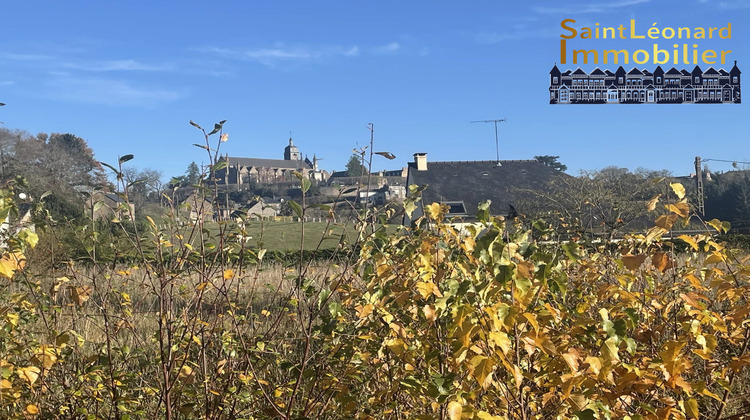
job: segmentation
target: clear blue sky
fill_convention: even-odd
[[[560,20],[577,19],[577,25],[619,26],[634,18],[644,31],[656,21],[658,27],[732,26],[732,40],[698,40],[701,49],[732,49],[730,56],[750,78],[750,0],[631,0],[550,2],[452,1],[82,1],[3,1],[0,52],[0,103],[0,120],[7,126],[33,132],[71,132],[86,139],[100,160],[113,163],[119,155],[134,153],[136,167],[161,169],[165,178],[183,173],[190,161],[206,162],[204,152],[190,145],[202,141],[197,131],[187,123],[191,119],[207,127],[224,118],[230,138],[222,150],[234,156],[281,158],[290,131],[303,154],[317,154],[326,170],[342,169],[354,147],[368,144],[367,122],[375,123],[376,150],[396,153],[397,161],[376,160],[376,170],[403,167],[415,152],[428,152],[428,160],[492,160],[496,154],[492,124],[469,124],[470,120],[508,118],[500,127],[501,159],[528,159],[536,155],[559,155],[571,173],[613,165],[631,168],[667,169],[676,174],[689,174],[695,156],[750,161],[748,99],[743,105],[557,106],[548,105],[548,72],[559,58]],[[667,46],[676,40],[629,41],[617,44],[633,50],[657,43]],[[603,48],[616,45],[579,40],[569,40],[569,47]],[[637,66],[654,69],[654,63]]]

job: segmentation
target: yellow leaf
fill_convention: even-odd
[[[536,315],[532,313],[524,313],[523,315],[537,332],[539,331],[539,325],[536,318]]]
[[[0,379],[0,390],[10,389],[14,386],[13,385],[11,382],[6,379],[2,379],[1,381]]]
[[[442,212],[441,205],[438,203],[433,203],[425,206],[425,213],[433,220],[437,220],[442,219]]]
[[[34,366],[27,367],[18,369],[18,373],[19,377],[27,381],[31,386],[35,383],[40,373],[40,369]]]
[[[681,203],[670,204],[666,205],[667,210],[680,216],[680,217],[687,218],[690,213],[690,209],[688,203],[679,202]]]
[[[697,401],[693,398],[691,398],[686,401],[684,405],[687,416],[692,418],[699,419],[700,417],[699,411],[699,407]]]
[[[235,274],[233,270],[232,269],[228,269],[223,272],[223,277],[225,280],[229,280],[233,278],[234,278]]]
[[[677,238],[689,244],[693,250],[697,250],[699,249],[697,241],[693,238],[687,235],[681,235]]]
[[[421,296],[425,299],[432,295],[436,288],[436,285],[432,282],[428,282],[418,281],[416,285],[417,290]]]
[[[492,381],[492,373],[495,366],[494,359],[478,355],[473,357],[470,363],[473,368],[473,375],[482,388],[487,389]]]
[[[653,255],[652,260],[652,264],[659,270],[663,273],[670,268],[674,268],[674,261],[670,258],[668,254],[664,252],[658,251]]]
[[[425,305],[422,309],[426,319],[431,322],[435,322],[437,318],[437,316],[435,308],[433,305]]]
[[[713,251],[712,254],[707,257],[704,261],[704,265],[712,264],[716,264],[724,261],[722,256],[719,252]]]
[[[190,366],[186,365],[183,365],[178,374],[178,379],[185,382],[185,383],[189,384],[193,383],[195,378],[195,374],[193,370]]]
[[[490,338],[495,344],[501,348],[503,353],[506,354],[510,351],[511,347],[511,342],[508,336],[505,332],[490,332]]]
[[[359,319],[363,319],[369,316],[374,310],[374,305],[372,304],[367,304],[357,309],[359,310],[358,311],[358,315]]]
[[[453,401],[448,404],[448,416],[450,420],[460,420],[461,418],[462,413],[463,409],[462,408],[462,404],[456,401]]]
[[[670,230],[676,221],[679,220],[679,216],[673,214],[668,215],[663,215],[659,217],[655,220],[655,225],[666,230]]]
[[[520,262],[516,264],[517,273],[523,278],[528,279],[533,278],[535,268],[533,263],[528,261],[523,261],[525,262]]]
[[[28,404],[30,405],[27,405],[25,410],[27,414],[35,415],[39,414],[39,410],[37,406],[33,404]]]
[[[72,287],[72,292],[74,301],[81,307],[90,297],[92,290],[91,286],[83,286],[81,287]]]
[[[569,400],[571,404],[575,411],[583,411],[586,407],[588,403],[587,399],[584,395],[580,394],[570,394]]]
[[[649,201],[647,205],[647,210],[649,211],[653,211],[655,208],[661,196],[661,194],[658,194]]]
[[[636,270],[642,265],[646,258],[646,254],[641,254],[639,255],[623,255],[622,260],[625,267],[631,270]]]
[[[685,195],[685,189],[683,185],[679,183],[671,183],[670,186],[673,191],[681,201]]]

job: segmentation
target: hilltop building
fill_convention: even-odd
[[[306,178],[324,183],[328,177],[328,172],[319,169],[316,154],[311,161],[308,157],[303,160],[298,147],[294,145],[293,139],[289,137],[289,144],[284,148],[283,159],[248,158],[242,157],[223,156],[219,159],[227,162],[227,167],[216,172],[216,176],[219,180],[219,184],[239,186],[252,183],[259,184],[270,184],[284,182],[292,182],[297,180],[293,172],[299,172]]]
[[[555,64],[550,73],[550,84],[549,88],[551,104],[563,104],[664,103],[741,103],[741,73],[735,61],[734,65],[728,73],[724,68],[717,70],[711,67],[704,71],[697,65],[690,73],[686,70],[678,70],[673,67],[665,72],[659,65],[652,73],[648,70],[635,68],[627,71],[621,66],[614,72],[597,68],[588,74],[579,68],[574,71],[568,70],[561,72]]]

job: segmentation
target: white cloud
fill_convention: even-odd
[[[728,10],[745,9],[750,8],[750,3],[746,0],[742,0],[738,1],[720,1],[718,4],[719,8],[724,10]]]
[[[24,54],[4,52],[0,52],[0,59],[4,60],[17,61],[41,61],[50,60],[54,58],[54,57],[48,55],[38,54]]]
[[[175,67],[170,63],[154,64],[148,64],[132,59],[126,59],[122,60],[93,61],[89,62],[84,61],[80,62],[67,62],[62,64],[63,67],[74,69],[97,72],[120,71],[166,71],[171,70]]]
[[[400,44],[396,42],[393,42],[386,45],[380,46],[373,48],[373,53],[378,54],[393,54],[397,52],[400,48]]]
[[[276,43],[273,47],[265,48],[250,49],[244,48],[224,48],[214,47],[199,49],[202,51],[215,54],[226,58],[235,60],[256,62],[271,67],[275,67],[282,62],[298,62],[319,61],[335,57],[351,57],[359,55],[359,48],[356,46],[347,47],[341,46],[320,46],[298,45],[287,45],[283,43]]]
[[[586,13],[599,13],[611,11],[623,7],[646,3],[647,3],[653,0],[623,0],[619,1],[573,5],[566,7],[552,7],[542,6],[534,7],[533,10],[538,13],[547,14]]]
[[[183,97],[184,93],[160,88],[138,87],[133,85],[129,82],[120,80],[98,79],[85,79],[68,77],[51,79],[46,82],[45,95],[55,99],[65,101],[116,106],[141,106],[150,107],[177,100]]]

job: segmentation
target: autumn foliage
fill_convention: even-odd
[[[489,205],[480,206],[477,223],[467,225],[446,219],[446,207],[425,203],[425,216],[397,231],[377,226],[364,208],[357,242],[351,245],[343,239],[338,253],[327,262],[299,259],[283,266],[267,261],[266,250],[247,247],[243,220],[222,222],[212,231],[199,220],[186,222],[173,213],[170,220],[125,228],[128,218],[117,219],[105,229],[122,229],[117,242],[95,223],[75,231],[90,255],[83,261],[64,261],[47,273],[37,271],[32,257],[55,226],[38,235],[31,229],[4,229],[0,262],[0,418],[25,418],[396,419],[739,419],[750,411],[750,304],[750,258],[719,243],[713,234],[729,231],[728,224],[710,220],[700,235],[673,235],[675,229],[694,216],[680,184],[672,184],[669,192],[642,205],[656,223],[650,230],[615,241],[569,240],[543,222],[510,221],[488,214]],[[1,215],[18,214],[19,188],[11,184],[2,189]],[[217,168],[218,147],[208,142],[212,134],[223,135],[220,123],[209,134],[194,123],[205,134],[205,148]],[[132,255],[129,261],[100,260],[101,249],[111,249],[110,255]],[[300,179],[303,201],[293,211],[304,216],[307,181]],[[210,172],[202,175],[206,195],[211,193]],[[413,210],[416,197],[405,206]],[[127,199],[127,184],[120,194]],[[120,175],[121,167],[108,167]]]

